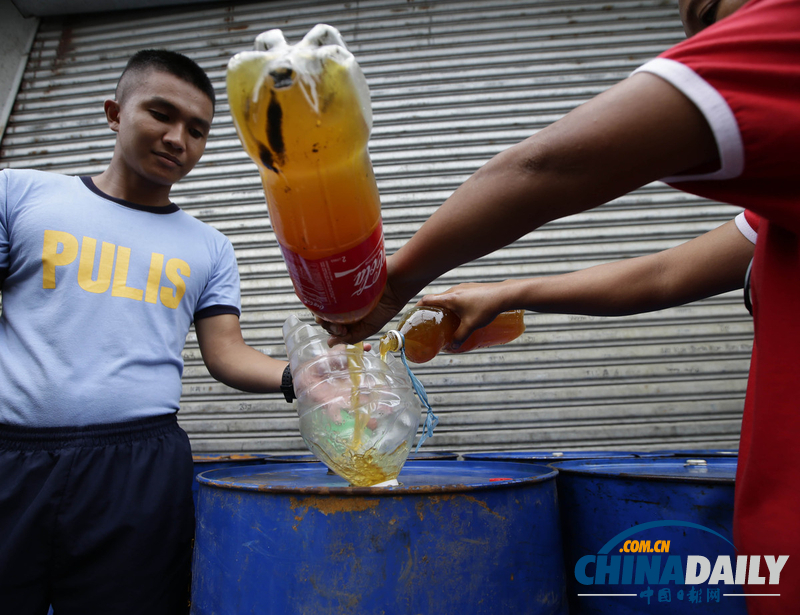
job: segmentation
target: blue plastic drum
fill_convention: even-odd
[[[263,454],[251,453],[204,453],[200,454],[193,454],[193,461],[194,479],[192,483],[192,493],[196,510],[197,502],[198,483],[196,479],[197,475],[205,471],[216,469],[264,463],[267,456]]]
[[[569,460],[603,459],[616,458],[633,458],[637,455],[633,453],[618,451],[506,451],[500,452],[466,453],[461,456],[464,460],[487,461],[512,461],[529,463],[546,464]]]
[[[448,461],[408,461],[396,487],[355,488],[336,475],[328,475],[323,463],[273,464],[201,473],[192,587],[192,614],[239,614],[279,615],[464,613],[470,615],[531,614],[566,615],[564,575],[554,470],[529,464]]]
[[[572,461],[553,464],[558,471],[558,488],[569,606],[572,613],[620,615],[642,614],[745,615],[746,607],[740,584],[736,584],[737,555],[732,542],[732,526],[736,459],[710,457],[706,459],[662,458]]]
[[[738,449],[671,449],[669,450],[654,451],[646,453],[639,453],[638,456],[659,457],[677,457],[700,458],[717,457],[738,458]]]

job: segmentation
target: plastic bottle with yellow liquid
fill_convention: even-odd
[[[336,28],[319,23],[296,45],[289,45],[280,30],[270,30],[257,36],[255,50],[236,54],[227,65],[227,88],[232,118],[245,150],[258,166],[267,201],[269,216],[297,295],[312,312],[330,322],[351,323],[365,316],[378,302],[386,281],[386,261],[380,212],[380,200],[367,147],[372,121],[368,84],[360,68]]]
[[[525,330],[523,309],[501,313],[490,323],[484,327],[476,330],[457,348],[452,348],[453,336],[460,323],[458,316],[449,309],[432,306],[417,306],[405,313],[401,318],[396,329],[389,332],[380,339],[380,356],[404,348],[407,359],[415,363],[424,363],[433,359],[439,352],[462,353],[478,348],[488,347],[507,343],[519,337]]]
[[[283,325],[283,335],[294,381],[300,432],[310,451],[333,471],[354,486],[371,486],[396,480],[410,452],[421,419],[421,407],[408,374],[400,361],[390,356],[384,362],[374,351],[366,352],[351,346],[328,348],[326,331],[290,315]],[[354,370],[351,359],[354,354],[360,355]],[[353,387],[354,372],[357,384]]]

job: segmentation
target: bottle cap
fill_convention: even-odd
[[[401,350],[404,346],[404,337],[402,333],[396,330],[391,330],[386,333],[387,338],[396,340],[397,346],[396,351]]]

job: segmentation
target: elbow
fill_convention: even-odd
[[[516,207],[514,213],[517,222],[527,230],[532,230],[552,220],[574,214],[597,204],[594,189],[595,183],[586,179],[593,176],[588,171],[580,156],[552,144],[550,139],[540,138],[536,135],[498,154],[473,176],[476,181],[473,187],[477,188],[479,194]]]
[[[224,370],[220,367],[212,362],[205,362],[206,367],[209,373],[213,379],[224,384],[226,383],[225,381]]]
[[[228,384],[228,379],[227,375],[228,371],[226,367],[226,361],[218,354],[205,352],[207,353],[203,353],[203,362],[211,377],[224,384]]]
[[[543,177],[552,174],[558,174],[563,172],[564,157],[556,155],[546,145],[539,142],[534,136],[507,149],[495,156],[492,160],[479,170],[479,174],[492,176],[513,174],[527,179]]]
[[[569,161],[565,155],[556,153],[553,149],[532,138],[518,145],[519,151],[515,153],[515,163],[520,173],[532,176],[546,176],[550,175],[557,176],[571,172]]]

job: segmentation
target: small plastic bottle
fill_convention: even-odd
[[[388,352],[398,351],[404,346],[407,359],[415,363],[424,363],[433,359],[439,352],[462,353],[478,348],[488,347],[507,343],[519,337],[525,331],[524,310],[503,312],[490,323],[484,327],[475,331],[456,349],[452,347],[453,336],[460,323],[458,316],[449,309],[431,306],[417,306],[405,313],[399,322],[396,330],[390,331],[380,339],[380,356],[385,357]]]
[[[231,114],[243,147],[259,168],[270,218],[297,296],[309,310],[330,322],[353,323],[368,313],[379,300],[386,281],[386,261],[380,210],[380,199],[367,147],[372,124],[369,90],[362,71],[337,30],[331,26],[319,23],[298,43],[290,46],[279,29],[267,31],[257,37],[254,51],[239,52],[230,60],[227,70],[227,88]]]

